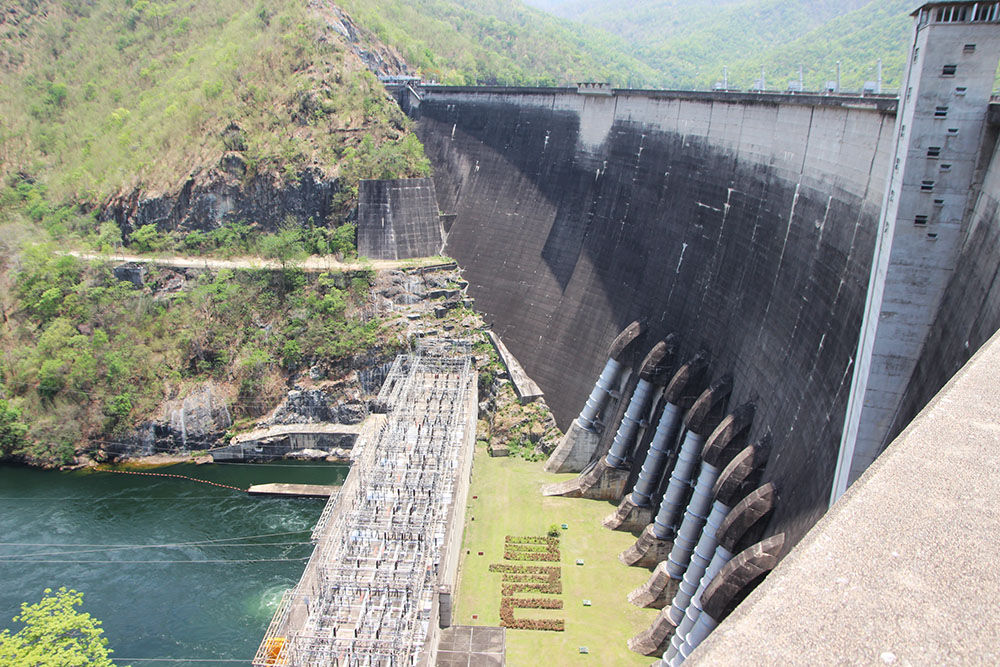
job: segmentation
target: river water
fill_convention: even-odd
[[[283,591],[296,583],[311,552],[310,532],[323,507],[324,499],[253,497],[239,491],[179,479],[90,471],[60,472],[0,466],[0,627],[15,627],[11,620],[23,602],[38,602],[45,589],[63,586],[84,592],[83,610],[101,620],[116,662],[141,666],[249,664]],[[347,466],[282,462],[273,464],[171,465],[149,471],[194,477],[241,488],[260,482],[340,484],[346,475]]]

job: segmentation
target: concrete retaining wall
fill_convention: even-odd
[[[361,181],[359,188],[358,229],[358,254],[375,259],[403,259],[436,255],[440,253],[443,241],[436,200],[433,180],[428,178],[418,179],[370,180]]]

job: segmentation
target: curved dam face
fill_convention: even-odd
[[[649,327],[645,349],[672,332],[679,334],[680,358],[706,349],[711,355],[711,376],[733,373],[732,406],[750,401],[758,408],[751,438],[770,430],[774,444],[765,476],[779,487],[782,500],[769,528],[797,539],[826,510],[856,354],[880,209],[893,148],[895,101],[829,98],[617,91],[612,95],[582,95],[574,89],[480,89],[427,88],[416,109],[418,133],[433,164],[439,209],[451,219],[445,251],[461,263],[478,306],[541,388],[564,429],[578,412],[603,364],[608,343],[630,320],[645,319]]]

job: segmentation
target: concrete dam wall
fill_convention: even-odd
[[[793,544],[826,509],[848,397],[881,206],[892,155],[896,100],[825,97],[619,91],[606,95],[580,95],[576,89],[469,89],[430,87],[409,102],[433,166],[439,210],[452,219],[444,251],[461,262],[477,305],[543,390],[563,429],[578,412],[603,364],[608,343],[633,319],[646,319],[649,328],[641,352],[676,331],[682,360],[703,349],[711,353],[711,377],[733,373],[732,406],[750,401],[757,407],[751,439],[770,431],[774,442],[764,479],[776,483],[782,498],[767,532],[785,531]]]

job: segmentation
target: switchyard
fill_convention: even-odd
[[[254,666],[411,665],[433,660],[440,628],[450,623],[450,591],[455,577],[475,435],[477,404],[476,374],[470,356],[434,356],[418,353],[397,357],[378,399],[387,414],[359,437],[352,470],[339,494],[331,496],[312,535],[316,545],[299,584],[284,595],[253,662]]]

